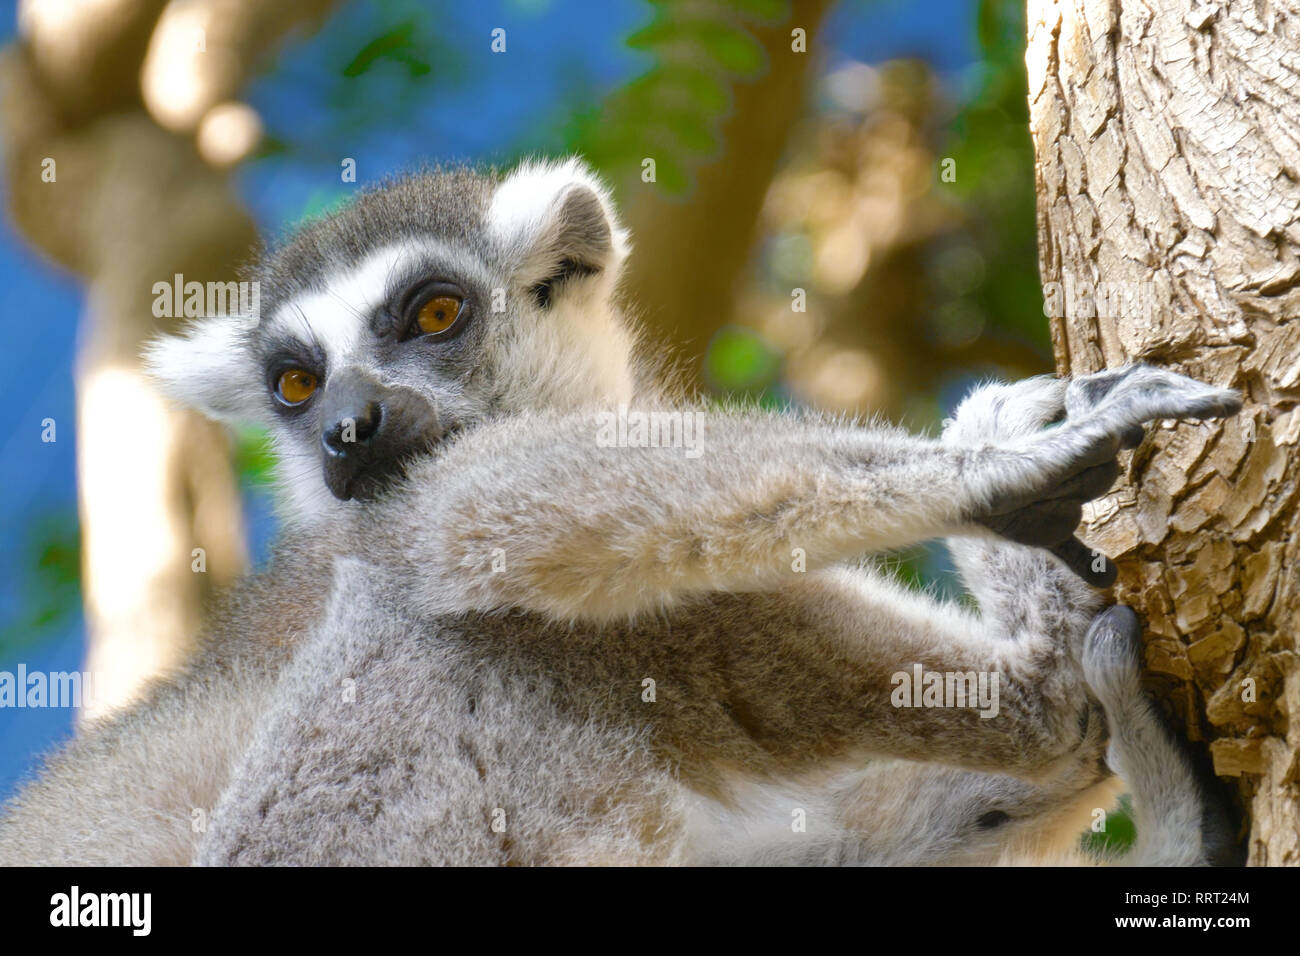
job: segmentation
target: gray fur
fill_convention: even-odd
[[[253,323],[221,318],[152,352],[159,379],[180,397],[223,416],[259,419],[273,428],[282,462],[286,528],[272,568],[235,588],[187,671],[158,685],[140,705],[83,733],[10,803],[0,825],[3,862],[271,864],[512,863],[992,862],[1069,852],[1092,807],[1109,805],[1117,785],[1102,763],[1109,721],[1126,777],[1157,816],[1143,851],[1152,862],[1202,862],[1199,789],[1187,776],[1153,796],[1147,762],[1183,767],[1176,747],[1122,749],[1150,723],[1137,684],[1081,655],[1101,598],[1052,553],[1013,541],[1050,514],[1048,544],[1070,561],[1078,556],[1071,516],[1143,421],[1234,412],[1234,394],[1144,366],[1109,373],[1105,389],[1044,379],[976,391],[940,440],[804,414],[702,409],[649,385],[613,296],[627,242],[602,186],[578,163],[526,167],[505,179],[444,172],[389,186],[306,231],[265,264],[268,309]],[[314,355],[325,383],[368,377],[419,396],[438,417],[437,434],[414,445],[400,477],[372,500],[336,500],[320,478],[321,417],[312,404],[289,416],[268,397],[264,363],[285,347]],[[945,535],[981,612],[937,603],[856,566],[858,556]],[[383,304],[428,275],[457,282],[474,299],[473,323],[453,341],[400,343],[385,331]],[[1002,683],[996,717],[959,707],[894,707],[892,676],[918,665],[938,671],[997,672]],[[682,447],[608,447],[599,423],[624,405],[697,416],[699,454]],[[394,246],[408,257],[400,267],[348,273]],[[482,308],[495,288],[507,291],[503,312]]]
[[[263,315],[270,316],[307,290],[325,288],[328,278],[387,245],[431,236],[461,246],[484,247],[483,220],[496,180],[495,175],[454,168],[436,168],[369,187],[336,214],[308,223],[280,244],[269,247],[252,273],[261,283],[260,303]]]

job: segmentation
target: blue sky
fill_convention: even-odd
[[[277,232],[314,204],[327,202],[339,192],[338,155],[356,158],[361,182],[428,160],[501,160],[526,143],[549,117],[560,115],[576,82],[604,91],[636,75],[643,63],[620,39],[650,17],[650,6],[637,0],[578,3],[541,0],[456,0],[436,5],[436,48],[457,63],[456,77],[397,117],[376,103],[383,125],[366,127],[366,135],[340,141],[322,105],[340,85],[349,28],[355,26],[358,46],[377,32],[374,6],[365,2],[343,12],[344,26],[290,49],[271,73],[254,83],[248,95],[271,132],[293,143],[322,144],[321,159],[270,159],[246,165],[238,175],[240,191],[262,227]],[[10,619],[22,605],[26,556],[21,550],[29,523],[50,512],[75,512],[74,365],[81,294],[76,281],[37,257],[0,217],[0,321],[3,325],[0,382],[6,414],[0,418],[4,494],[0,496],[0,620]],[[974,28],[977,0],[847,0],[834,11],[819,41],[833,47],[832,58],[851,58],[871,63],[899,56],[923,56],[955,85],[977,61]],[[0,799],[7,795],[38,754],[70,732],[72,714],[66,710],[0,710]],[[32,670],[79,669],[84,648],[79,614],[59,635],[22,650],[20,659]],[[486,38],[497,25],[507,28],[508,56],[490,54]],[[15,7],[7,4],[0,22],[0,43],[13,39]],[[58,422],[57,442],[40,442],[42,419]],[[0,655],[0,669],[12,670],[18,663]]]

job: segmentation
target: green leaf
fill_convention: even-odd
[[[750,18],[768,23],[778,22],[786,18],[790,11],[788,0],[730,0],[730,5],[738,12]]]
[[[1084,851],[1090,855],[1110,858],[1128,851],[1134,845],[1136,838],[1136,826],[1134,818],[1131,795],[1125,794],[1120,801],[1119,807],[1105,816],[1105,830],[1101,832],[1087,832],[1082,839],[1081,845]]]
[[[689,31],[692,39],[715,61],[732,73],[747,77],[760,73],[765,64],[764,52],[760,43],[748,32],[738,27],[719,22],[700,22]]]
[[[672,19],[662,13],[656,20],[630,35],[626,41],[629,48],[660,53],[671,52],[673,61],[715,64],[728,72],[743,76],[750,76],[760,71],[765,63],[762,45],[744,28],[724,20],[706,17]]]
[[[696,63],[682,62],[670,62],[662,65],[657,71],[656,82],[664,88],[679,92],[683,99],[690,102],[702,113],[717,115],[729,111],[732,104],[732,96],[729,89],[718,77],[716,72],[708,70]]]
[[[21,583],[24,605],[14,618],[0,625],[0,655],[9,655],[46,637],[50,631],[67,623],[81,606],[80,583],[81,561],[79,519],[74,509],[51,511],[36,518],[27,528],[21,548],[23,555],[20,565],[24,570]]]
[[[711,383],[723,392],[756,392],[774,383],[779,375],[781,363],[779,354],[774,351],[753,331],[742,327],[729,325],[720,330],[709,345],[705,360],[705,371]]]
[[[394,27],[367,43],[343,69],[342,74],[348,77],[356,77],[364,74],[379,60],[385,58],[397,59],[402,62],[408,62],[416,59],[411,51],[416,28],[415,22],[408,20]],[[430,72],[428,64],[418,61],[423,68],[424,73]]]
[[[625,42],[628,47],[635,50],[649,50],[653,48],[673,41],[681,36],[681,22],[672,19],[660,12],[650,24],[635,31],[626,38]]]
[[[271,437],[265,429],[249,427],[237,431],[235,437],[234,462],[236,473],[243,482],[254,485],[270,483],[276,463]]]
[[[999,10],[1000,0],[980,0],[977,13],[977,37],[981,49],[987,52],[994,47],[999,37],[1001,15]]]

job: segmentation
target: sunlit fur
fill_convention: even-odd
[[[1230,414],[1236,396],[1161,370],[1135,367],[1071,385],[1047,379],[980,389],[957,412],[942,441],[813,414],[695,406],[666,397],[635,357],[634,335],[616,307],[618,272],[630,246],[605,189],[580,162],[528,163],[504,178],[451,169],[386,184],[268,254],[259,272],[263,315],[212,319],[151,349],[150,365],[169,393],[220,418],[265,424],[275,439],[285,526],[272,566],[242,583],[216,610],[197,658],[132,711],[83,733],[11,802],[0,824],[0,860],[11,863],[989,863],[1071,856],[1080,830],[1114,800],[1118,784],[1102,764],[1108,732],[1142,817],[1139,861],[1190,864],[1214,859],[1201,827],[1213,807],[1136,683],[1136,658],[1102,651],[1138,640],[1133,622],[1102,616],[1103,599],[1048,553],[997,538],[984,527],[996,507],[1031,507],[1117,451],[1121,437],[1152,418]],[[402,479],[373,501],[336,500],[321,479],[319,421],[277,411],[267,383],[267,350],[278,341],[325,355],[324,381],[350,367],[419,393],[446,429],[441,439],[413,452]],[[471,291],[477,314],[453,344],[382,348],[369,324],[401,276],[452,278]],[[859,565],[859,556],[945,535],[980,611],[938,602]],[[920,663],[932,670],[999,673],[999,713],[986,720],[963,708],[894,708],[891,675]],[[704,448],[606,447],[594,418],[625,405],[698,414]],[[504,309],[484,308],[498,289]]]

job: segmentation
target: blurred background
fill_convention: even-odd
[[[421,162],[510,163],[524,154],[582,152],[613,185],[636,247],[626,289],[656,348],[674,356],[699,389],[766,404],[802,403],[934,429],[974,378],[1048,372],[1052,356],[1037,274],[1032,151],[1026,123],[1023,0],[600,0],[303,0],[25,0],[3,12],[0,109],[6,211],[0,223],[0,377],[4,478],[0,506],[0,671],[93,671],[95,713],[129,699],[146,675],[184,658],[210,592],[265,557],[275,527],[265,485],[272,464],[259,434],[228,434],[161,403],[138,374],[138,345],[172,320],[154,318],[152,285],[178,274],[201,281],[231,279],[260,233],[274,235],[346,201],[358,188]],[[80,718],[72,707],[0,708],[0,800]],[[935,549],[891,557],[901,576],[921,585],[950,590],[951,574]],[[643,159],[655,160],[655,181],[642,181]]]

